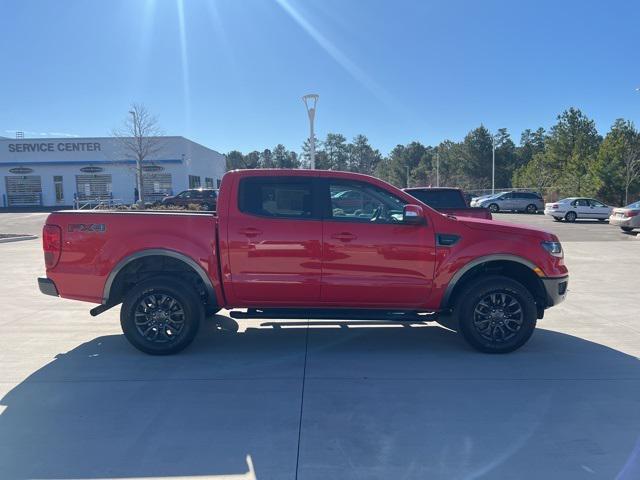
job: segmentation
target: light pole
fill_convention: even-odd
[[[138,194],[138,198],[137,202],[141,205],[144,204],[142,184],[142,173],[143,175],[142,163],[139,155],[136,155],[137,185]],[[136,112],[132,110],[129,111],[132,117],[133,133],[134,137],[137,141],[140,132],[139,132],[137,119]]]
[[[437,150],[436,153],[436,187],[438,187],[440,186],[439,173],[439,150]]]
[[[304,103],[308,114],[310,125],[310,135],[309,139],[310,147],[310,168],[315,170],[315,144],[314,123],[316,110],[316,106],[319,95],[317,94],[308,94],[301,97]]]
[[[491,135],[492,143],[492,196],[495,192],[495,137],[492,133]]]

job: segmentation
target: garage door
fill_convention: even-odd
[[[145,201],[157,201],[163,198],[164,196],[172,194],[172,179],[171,174],[161,173],[144,173],[143,178],[143,192]]]
[[[94,174],[92,175],[76,175],[76,190],[78,200],[98,200],[110,198],[112,190],[112,176],[109,174]]]
[[[42,198],[41,176],[37,175],[28,175],[26,176],[6,176],[5,180],[7,195],[8,206],[41,206]]]

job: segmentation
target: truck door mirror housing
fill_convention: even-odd
[[[415,225],[424,224],[425,222],[424,210],[421,206],[412,204],[404,205],[403,212],[403,223]]]

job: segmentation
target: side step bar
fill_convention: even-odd
[[[437,313],[433,312],[400,311],[389,311],[358,309],[261,309],[250,308],[246,312],[233,310],[228,314],[235,319],[305,319],[309,318],[316,319],[347,320],[373,320],[388,321],[411,322],[426,322],[435,321]]]

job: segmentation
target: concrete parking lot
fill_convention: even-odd
[[[128,478],[179,477],[285,479],[532,479],[549,478],[640,479],[640,326],[639,307],[640,241],[614,227],[596,222],[560,224],[542,216],[498,214],[496,219],[526,223],[554,231],[563,242],[571,277],[568,301],[548,312],[530,342],[518,352],[497,357],[472,351],[456,334],[439,327],[308,321],[242,321],[238,328],[223,314],[206,322],[193,346],[174,357],[151,357],[134,350],[121,335],[117,307],[94,319],[87,313],[91,305],[40,295],[35,280],[43,270],[39,239],[0,245],[0,478]],[[45,214],[0,213],[0,233],[39,233]]]

